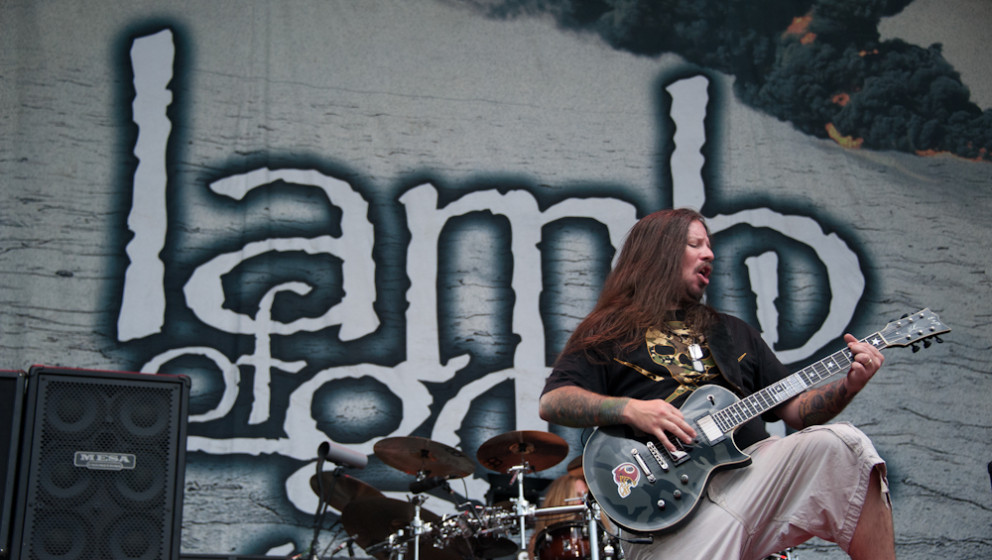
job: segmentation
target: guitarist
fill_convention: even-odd
[[[711,274],[714,256],[703,216],[691,209],[657,211],[639,220],[629,232],[615,266],[607,278],[597,304],[571,336],[548,379],[539,404],[542,419],[572,428],[625,424],[652,436],[674,452],[666,433],[688,444],[698,435],[678,408],[690,392],[704,384],[718,384],[743,397],[790,375],[752,326],[701,303]],[[752,458],[751,466],[715,472],[690,519],[675,530],[654,534],[651,544],[625,544],[627,560],[698,559],[759,559],[816,537],[835,542],[854,559],[895,559],[893,526],[884,463],[866,436],[848,423],[825,424],[841,411],[880,368],[884,358],[878,349],[846,333],[844,337],[854,361],[846,375],[802,393],[740,427],[734,434],[735,444]],[[799,431],[783,438],[769,437],[763,422],[780,420]]]

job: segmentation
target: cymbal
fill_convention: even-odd
[[[353,501],[345,506],[342,512],[341,521],[342,525],[348,534],[356,538],[356,542],[363,547],[368,545],[387,540],[390,535],[406,527],[414,519],[415,507],[412,503],[385,497],[379,498],[367,498]],[[441,518],[425,509],[421,509],[421,518],[425,521],[437,521]]]
[[[415,507],[412,503],[389,498],[366,498],[353,501],[344,507],[341,517],[341,523],[346,532],[355,539],[355,543],[380,560],[389,560],[389,550],[372,552],[368,549],[374,545],[387,542],[390,536],[410,527],[415,514]],[[427,535],[420,539],[419,556],[427,560],[460,560],[465,556],[456,550],[435,548]],[[438,525],[442,519],[437,515],[423,508],[420,512],[421,520],[426,524]],[[412,534],[404,546],[409,558],[413,557],[413,540]]]
[[[541,471],[554,466],[563,460],[568,455],[568,443],[562,438],[552,433],[540,431],[512,431],[494,437],[486,441],[477,452],[477,458],[482,465],[492,470],[506,474],[513,466],[529,465],[534,472]]]
[[[332,472],[321,472],[319,481],[316,474],[310,478],[310,485],[315,494],[320,497],[333,508],[340,511],[350,502],[357,499],[384,497],[382,493],[372,486],[358,479],[345,474],[336,475]],[[323,488],[323,496],[321,496],[321,483]]]
[[[374,445],[374,454],[386,464],[407,473],[416,475],[422,473],[428,476],[445,476],[451,478],[462,478],[474,472],[475,466],[472,460],[462,452],[450,446],[421,437],[411,436],[403,436],[383,439]]]

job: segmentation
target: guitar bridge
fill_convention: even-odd
[[[634,448],[630,451],[632,456],[639,466],[644,474],[649,483],[655,483],[656,479],[650,470],[648,466],[636,448]]]
[[[659,465],[662,470],[666,472],[670,469],[669,465],[659,451],[657,447],[654,443],[650,441],[646,443],[646,447],[647,447],[652,456]]]

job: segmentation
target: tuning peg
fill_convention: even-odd
[[[940,344],[944,342],[940,336],[936,336],[935,334],[934,339],[935,341]]]
[[[928,339],[924,339],[923,342],[924,348],[928,348],[931,346],[932,342]]]
[[[919,351],[920,349],[919,345],[917,344],[912,344],[911,347],[912,352],[915,353]]]

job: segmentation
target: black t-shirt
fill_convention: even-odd
[[[589,360],[582,353],[563,356],[548,378],[543,393],[564,386],[573,385],[600,394],[611,396],[624,396],[639,399],[663,399],[678,407],[696,387],[706,384],[718,384],[743,397],[786,377],[789,373],[762,339],[757,331],[745,322],[721,313],[719,323],[702,337],[695,337],[676,323],[673,337],[653,329],[641,335],[644,341],[629,351],[614,351],[609,355],[600,352],[595,360]],[[762,421],[775,421],[779,418],[770,412],[759,418],[754,419],[739,428],[735,435],[736,444],[742,448],[769,436]],[[690,343],[698,343],[702,354],[695,361],[689,350]]]

